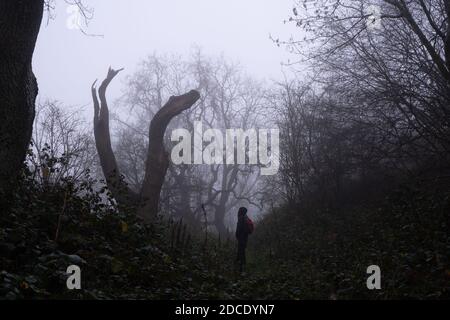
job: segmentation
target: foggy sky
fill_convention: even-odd
[[[269,39],[269,35],[286,39],[298,31],[292,25],[283,23],[289,16],[293,0],[229,0],[225,1],[209,0],[106,0],[84,1],[95,10],[94,17],[85,31],[92,34],[100,34],[104,37],[85,36],[81,31],[67,28],[67,20],[71,17],[67,10],[68,5],[61,0],[57,0],[55,19],[48,21],[44,18],[36,47],[33,64],[39,87],[39,99],[56,99],[67,105],[78,106],[91,104],[90,85],[96,78],[103,79],[110,64],[114,68],[124,67],[125,71],[110,85],[108,97],[111,102],[122,94],[124,77],[136,70],[137,63],[151,53],[169,53],[189,54],[194,44],[200,46],[205,54],[218,55],[222,53],[228,58],[238,61],[253,76],[264,79],[281,79],[283,74],[280,64],[290,57],[285,48],[279,48]]]

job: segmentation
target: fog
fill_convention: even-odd
[[[94,299],[217,300],[273,300],[450,299],[450,19],[450,0],[174,0],[170,1],[142,0],[0,0],[0,299]],[[178,309],[163,301],[165,310],[173,315],[194,315]]]
[[[87,27],[82,27],[86,34],[79,30],[68,28],[68,22],[71,16],[68,4],[58,1],[50,19],[44,18],[37,43],[33,62],[35,75],[38,79],[40,100],[48,98],[63,101],[65,105],[83,106],[91,103],[89,88],[93,80],[104,77],[109,66],[126,68],[124,74],[129,75],[135,71],[138,63],[150,53],[167,53],[188,54],[194,46],[199,46],[206,55],[223,55],[227,58],[238,62],[253,76],[265,79],[282,79],[284,70],[282,64],[292,59],[285,47],[278,47],[269,37],[288,39],[293,32],[298,32],[293,25],[283,23],[289,17],[292,0],[232,0],[225,2],[202,0],[185,1],[181,0],[161,1],[149,0],[118,1],[96,0],[85,4],[94,10],[94,14]],[[108,93],[112,101],[120,96],[124,82],[118,81],[111,85]]]

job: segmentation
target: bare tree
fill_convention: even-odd
[[[139,70],[128,79],[127,91],[119,103],[133,115],[126,119],[115,117],[119,134],[116,140],[118,160],[122,168],[127,168],[123,172],[125,180],[134,186],[138,186],[143,182],[137,178],[144,165],[144,151],[147,147],[148,136],[143,129],[146,119],[153,117],[167,96],[180,94],[189,87],[195,87],[203,93],[196,107],[188,110],[171,122],[169,128],[186,128],[189,132],[194,132],[194,121],[201,121],[205,130],[209,128],[225,129],[230,128],[257,128],[264,114],[264,90],[262,84],[245,76],[239,66],[222,58],[214,59],[203,56],[199,50],[188,59],[177,56],[167,56],[151,55],[140,64]],[[201,204],[205,204],[208,212],[208,223],[222,234],[226,234],[228,214],[238,205],[249,205],[260,210],[263,197],[259,190],[259,172],[256,166],[214,164],[210,165],[193,165],[184,164],[170,167],[161,194],[161,205],[168,214],[194,225],[204,225]],[[171,145],[170,137],[166,137],[165,142],[167,146]]]
[[[96,163],[96,158],[94,142],[89,131],[83,120],[80,116],[80,110],[66,111],[64,107],[56,101],[48,101],[37,105],[36,115],[34,125],[32,140],[32,148],[36,157],[31,158],[32,164],[35,172],[40,174],[36,178],[46,185],[53,184],[57,184],[63,179],[69,178],[73,181],[78,181],[94,168]]]
[[[414,0],[410,1],[396,0],[319,0],[315,1],[298,1],[290,20],[302,28],[305,35],[303,40],[287,42],[291,48],[309,60],[316,63],[316,79],[325,87],[333,87],[335,98],[346,103],[341,105],[340,112],[349,121],[378,128],[378,138],[385,140],[379,151],[387,158],[395,159],[405,167],[410,167],[420,154],[422,161],[433,161],[428,158],[433,157],[445,163],[450,146],[449,133],[450,79],[449,0]]]
[[[239,66],[223,59],[209,60],[198,54],[193,66],[201,84],[203,85],[205,94],[196,111],[208,128],[218,128],[224,130],[232,128],[239,128],[243,130],[257,129],[263,120],[267,122],[265,115],[265,92],[262,84],[246,76]],[[238,164],[214,164],[209,167],[210,174],[205,177],[204,203],[213,209],[214,214],[211,222],[222,236],[227,235],[226,217],[233,213],[237,212],[237,207],[241,205],[250,205],[261,210],[263,205],[263,198],[258,184],[259,178],[259,171],[257,166]]]
[[[363,121],[359,122],[351,121],[347,118],[347,113],[343,112],[345,101],[336,100],[337,96],[333,90],[319,90],[307,85],[293,81],[280,84],[278,89],[273,95],[271,100],[282,128],[281,143],[281,164],[279,180],[275,182],[280,185],[278,192],[291,207],[296,207],[312,205],[316,206],[337,207],[349,202],[364,198],[373,193],[376,185],[376,192],[380,192],[387,186],[385,178],[394,172],[398,173],[397,160],[382,151],[386,142],[384,135],[380,135],[380,129]],[[384,180],[383,186],[377,184]]]
[[[98,101],[95,83],[92,86],[92,95],[94,103],[94,132],[97,149],[104,175],[106,179],[108,187],[119,204],[129,206],[135,207],[139,216],[147,222],[152,220],[157,214],[159,205],[159,199],[161,190],[169,163],[168,155],[164,147],[163,140],[165,131],[171,119],[190,107],[200,98],[200,94],[194,90],[179,96],[171,96],[168,101],[155,115],[151,121],[149,132],[149,144],[146,162],[144,181],[139,194],[136,193],[129,188],[124,181],[120,173],[112,147],[111,142],[109,126],[109,112],[106,99],[106,90],[109,84],[121,70],[114,70],[110,68],[107,75],[98,90],[101,104]]]

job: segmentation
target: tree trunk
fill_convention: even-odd
[[[96,144],[103,173],[108,187],[119,206],[131,208],[135,208],[139,199],[138,195],[129,188],[124,181],[120,173],[114,153],[112,149],[109,126],[109,111],[106,98],[106,90],[109,84],[112,80],[121,70],[114,71],[110,67],[106,78],[102,83],[98,91],[100,96],[101,106],[99,104],[96,92],[95,81],[91,88],[92,96],[94,104],[94,133]]]
[[[233,191],[235,186],[233,186],[236,182],[238,171],[238,164],[233,166],[223,166],[222,176],[221,191],[218,205],[215,208],[214,223],[219,234],[222,238],[227,236],[227,230],[224,222],[227,209],[227,203],[230,197],[232,189]]]
[[[103,172],[108,186],[119,206],[133,207],[144,221],[149,222],[155,218],[158,212],[159,200],[161,190],[169,164],[169,158],[163,143],[164,134],[171,119],[192,106],[200,97],[199,93],[194,90],[180,96],[172,96],[166,104],[159,110],[151,121],[149,133],[149,145],[146,163],[146,168],[144,181],[139,195],[134,193],[125,183],[121,175],[112,149],[109,128],[109,113],[106,98],[106,90],[112,79],[123,69],[115,71],[110,68],[106,77],[99,89],[100,105],[98,101],[94,82],[91,89],[94,105],[94,133],[98,152]]]
[[[227,229],[225,225],[224,218],[225,220],[226,209],[225,204],[221,204],[216,208],[215,213],[215,215],[214,224],[218,232],[220,237],[223,239],[227,237]]]
[[[42,18],[44,0],[1,0],[0,5],[0,117],[1,122],[0,129],[0,204],[4,209],[9,202],[8,199],[21,168],[30,142],[35,111],[35,101],[38,91],[36,79],[32,71],[32,58]]]
[[[145,220],[152,220],[157,214],[158,210],[160,193],[169,164],[169,156],[164,147],[163,138],[167,127],[172,118],[191,107],[201,96],[197,91],[193,90],[181,96],[172,96],[166,104],[159,110],[151,121],[149,133],[149,145],[146,163],[146,168],[145,177],[141,192],[141,206],[137,214]]]
[[[179,201],[176,205],[177,211],[176,215],[179,217],[183,217],[184,221],[190,226],[195,226],[201,222],[197,221],[194,213],[191,208],[191,188],[189,184],[188,176],[186,173],[188,164],[187,166],[186,164],[181,167],[180,173],[172,172],[172,176],[174,177],[174,182],[179,191],[180,196]]]

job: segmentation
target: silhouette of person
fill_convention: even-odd
[[[246,256],[245,252],[248,240],[248,237],[250,233],[249,227],[247,221],[247,208],[241,207],[238,211],[238,218],[236,230],[236,238],[238,243],[237,254],[237,260],[239,267],[239,271],[242,272],[243,268],[246,263]]]

